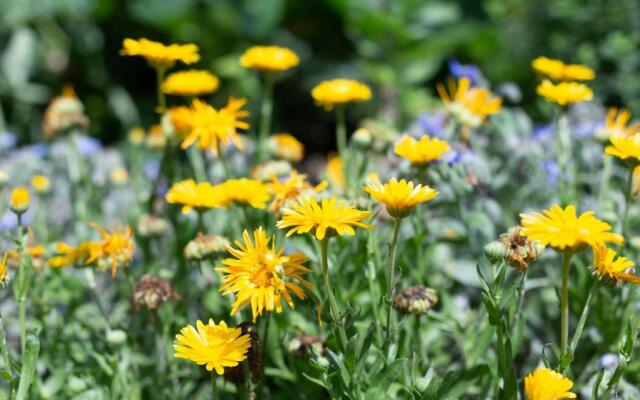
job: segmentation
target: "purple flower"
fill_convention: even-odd
[[[442,138],[443,133],[445,126],[445,121],[446,117],[444,113],[423,113],[417,117],[416,122],[420,130],[420,134],[428,134],[435,137]]]
[[[0,133],[0,150],[4,151],[9,150],[15,147],[17,140],[16,136],[13,132],[5,131]]]
[[[25,146],[21,148],[21,151],[26,154],[33,155],[34,157],[41,158],[45,156],[48,152],[48,145],[45,143],[38,143],[26,146]]]
[[[465,163],[473,161],[476,156],[476,154],[472,151],[464,149],[465,150],[452,150],[445,155],[445,161],[450,164]]]
[[[159,172],[160,166],[160,162],[157,160],[151,160],[145,163],[143,168],[145,176],[150,179],[155,179],[157,176]]]
[[[549,124],[550,125],[539,125],[533,128],[532,139],[538,141],[546,141],[552,138],[554,134],[554,129],[553,125]]]
[[[465,65],[456,60],[450,60],[448,64],[449,71],[453,76],[457,78],[461,78],[465,77],[470,79],[472,84],[478,84],[483,78],[482,74],[480,70],[476,65],[470,64]]]
[[[571,132],[575,135],[579,137],[593,137],[598,130],[604,128],[604,121],[582,121],[578,122],[571,127]]]
[[[95,153],[102,148],[101,142],[93,137],[88,136],[80,135],[77,139],[78,152],[83,156],[89,156]]]
[[[542,166],[545,173],[547,182],[552,185],[556,183],[560,176],[561,172],[559,166],[555,160],[545,160],[542,162]]]

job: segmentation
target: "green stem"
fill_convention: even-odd
[[[337,334],[340,346],[343,353],[346,353],[347,343],[346,333],[339,317],[340,313],[339,312],[337,303],[329,280],[328,265],[328,248],[329,238],[325,237],[321,242],[321,254],[323,278],[325,288],[329,301],[329,307],[332,318],[332,325]]]
[[[611,169],[613,164],[613,160],[612,157],[606,154],[603,154],[603,165],[601,175],[600,186],[598,192],[598,206],[602,209],[604,201],[604,197],[608,189],[608,185],[611,173]]]
[[[568,178],[563,182],[562,189],[562,198],[561,204],[566,205],[572,203],[575,199],[576,171],[574,163],[572,161],[573,152],[568,122],[566,115],[561,112],[555,117],[556,133],[559,143],[559,166],[560,170],[568,174]]]
[[[264,161],[266,152],[266,142],[271,130],[273,107],[273,95],[275,76],[273,73],[267,72],[264,76],[264,95],[261,107],[260,127],[259,134],[257,152],[257,160],[260,162]]]
[[[625,195],[625,205],[624,212],[622,218],[622,228],[621,233],[624,238],[628,237],[627,236],[627,228],[628,214],[631,207],[631,203],[633,184],[633,174],[634,168],[630,167],[628,172],[626,184]]]
[[[205,234],[206,232],[205,224],[204,219],[204,211],[202,210],[198,210],[197,213],[197,226],[198,232]]]
[[[336,135],[337,147],[339,155],[345,163],[346,160],[347,141],[346,132],[346,111],[344,106],[336,106],[335,110],[336,116]]]
[[[6,332],[4,328],[4,323],[0,314],[0,353],[2,357],[3,364],[3,368],[8,376],[10,383],[13,381],[13,376],[11,364],[6,338]]]
[[[201,150],[196,146],[191,146],[188,150],[187,154],[192,168],[193,170],[194,176],[197,182],[203,182],[207,181],[207,175],[205,161]]]
[[[211,399],[213,400],[217,400],[218,396],[217,391],[217,385],[215,371],[211,371],[211,384],[212,394]]]
[[[230,179],[233,177],[231,173],[231,169],[229,164],[229,160],[227,159],[223,145],[220,141],[218,144],[218,158],[220,159],[221,163],[222,164],[226,179]]]
[[[571,342],[569,346],[569,351],[572,356],[574,354],[582,334],[588,316],[591,308],[591,303],[593,296],[597,290],[598,286],[597,282],[594,282],[591,287],[589,292],[574,334],[572,338]],[[564,364],[560,366],[560,372],[564,373],[570,365],[573,359],[573,356],[564,359]]]
[[[560,354],[561,358],[565,356],[568,348],[568,336],[569,314],[569,300],[568,285],[571,262],[571,260],[573,253],[570,251],[565,251],[563,254],[562,280],[560,304],[561,312],[561,339]]]
[[[166,101],[164,93],[162,90],[162,85],[164,80],[164,76],[167,69],[161,66],[155,66],[156,73],[157,77],[157,99],[158,105],[157,112],[162,113],[166,110]]]
[[[385,342],[385,355],[388,355],[389,348],[391,344],[392,340],[395,335],[395,328],[393,324],[393,307],[394,275],[396,261],[397,245],[401,222],[401,218],[396,217],[394,221],[392,240],[390,246],[390,252],[387,281],[388,296],[386,300],[387,306],[387,320]]]

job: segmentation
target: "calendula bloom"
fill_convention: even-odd
[[[170,68],[178,61],[182,62],[186,64],[191,64],[197,62],[200,58],[198,46],[192,43],[183,45],[174,44],[168,45],[142,38],[138,40],[128,38],[123,40],[123,47],[119,54],[127,56],[140,56],[145,58],[150,64],[164,68]]]
[[[628,271],[634,268],[634,262],[622,256],[617,256],[617,253],[603,244],[596,244],[592,247],[593,257],[593,263],[591,268],[593,273],[598,279],[607,283],[615,283],[621,280],[637,284],[640,283],[640,277],[629,273]]]
[[[299,57],[295,52],[288,48],[276,46],[253,46],[246,50],[239,60],[242,67],[269,72],[282,72],[299,65]]]
[[[21,214],[27,211],[30,203],[30,195],[28,189],[19,187],[12,190],[9,206],[12,211],[17,214]]]
[[[525,377],[524,382],[525,393],[527,400],[553,400],[574,399],[578,396],[570,391],[573,386],[573,382],[558,372],[542,367],[540,367]]]
[[[292,135],[288,133],[278,133],[270,136],[267,143],[270,152],[278,158],[293,162],[298,162],[302,160],[304,155],[304,145]]]
[[[616,157],[633,165],[640,163],[640,132],[628,137],[622,137],[618,136],[610,138],[611,144],[605,148],[605,153]]]
[[[366,85],[355,80],[347,79],[333,79],[335,80],[324,81],[313,88],[311,94],[316,103],[322,106],[327,110],[331,110],[337,105],[341,105],[354,102],[368,101],[372,96],[370,88]]]
[[[2,259],[0,262],[0,285],[4,285],[6,283],[8,275],[8,269],[7,265],[8,253],[6,250],[3,255]]]
[[[549,246],[559,251],[578,251],[583,249],[588,245],[595,245],[609,242],[620,244],[625,240],[621,235],[611,232],[611,226],[597,218],[592,210],[577,216],[575,206],[569,205],[564,209],[557,205],[553,205],[549,210],[544,210],[543,214],[537,213],[531,214],[520,214],[522,227],[521,234],[525,236],[532,241],[537,241],[544,246]]]
[[[182,205],[182,214],[188,214],[192,209],[196,209],[196,211],[201,212],[214,207],[223,207],[226,203],[226,198],[223,191],[219,187],[208,182],[203,182],[197,183],[191,179],[187,179],[173,184],[165,196],[166,201],[170,204],[177,204]]]
[[[241,362],[246,359],[247,352],[251,346],[249,334],[242,334],[241,328],[229,328],[223,320],[217,325],[211,318],[206,326],[200,319],[196,323],[196,328],[190,325],[184,326],[176,337],[173,345],[175,352],[175,357],[191,360],[199,365],[204,365],[208,371],[215,370],[218,375],[224,374],[224,368],[237,366]]]
[[[613,137],[629,137],[636,133],[640,133],[640,124],[636,123],[627,125],[631,118],[631,113],[626,108],[618,109],[612,106],[608,111],[605,121],[604,127],[596,132],[596,137],[607,140]]]
[[[146,133],[143,127],[139,126],[135,126],[129,130],[127,137],[127,140],[133,145],[139,145],[143,143],[145,139]]]
[[[246,99],[237,99],[230,97],[226,106],[218,110],[206,103],[199,100],[194,100],[191,107],[191,129],[181,144],[181,148],[185,149],[197,142],[200,149],[210,149],[214,154],[218,154],[220,144],[227,145],[232,142],[239,149],[243,148],[242,142],[237,133],[237,129],[249,129],[249,124],[241,120],[249,115],[248,111],[241,110],[246,103]]]
[[[118,267],[125,267],[133,259],[134,249],[134,244],[131,227],[127,226],[123,229],[116,228],[111,231],[107,231],[96,224],[92,222],[91,226],[101,235],[101,240],[94,242],[94,245],[90,246],[90,255],[85,264],[90,264],[97,260],[111,266],[112,277],[114,278]]]
[[[329,181],[340,189],[344,188],[345,182],[344,168],[344,164],[340,156],[339,156],[334,153],[330,153],[328,159],[326,169],[326,176]]]
[[[166,146],[167,138],[164,133],[161,126],[159,124],[155,124],[150,126],[148,130],[147,135],[145,139],[146,146],[151,149],[158,150],[162,149]]]
[[[593,94],[592,90],[587,86],[583,84],[575,82],[562,82],[558,84],[554,84],[548,80],[544,80],[537,88],[537,93],[547,100],[563,106],[579,102],[592,100]]]
[[[560,60],[547,58],[547,57],[542,56],[532,60],[532,66],[536,72],[545,75],[550,78],[558,81],[562,80],[566,81],[579,80],[591,80],[595,78],[595,72],[587,66],[578,64],[566,64]]]
[[[314,186],[307,182],[307,174],[299,174],[296,170],[292,170],[290,176],[285,179],[279,179],[273,175],[269,188],[270,195],[274,198],[269,207],[269,211],[277,212],[285,205],[289,202],[298,198],[299,197],[312,195],[321,191],[327,187],[327,183],[323,182]]]
[[[43,175],[37,174],[39,175],[34,175],[31,179],[31,183],[30,181],[31,186],[37,193],[44,194],[48,193],[50,189],[50,182],[49,178]]]
[[[501,109],[502,99],[498,97],[493,97],[491,92],[484,88],[472,87],[470,78],[463,77],[459,79],[457,84],[452,80],[449,81],[448,90],[440,82],[436,87],[438,92],[449,114],[466,127],[474,128],[480,126],[485,121],[488,116],[498,113]]]
[[[345,234],[354,235],[355,233],[354,227],[369,229],[370,226],[361,221],[370,216],[371,212],[359,210],[343,201],[339,201],[336,197],[322,199],[320,205],[315,198],[301,198],[289,207],[282,208],[281,212],[283,216],[277,224],[278,229],[288,229],[286,236],[290,236],[295,233],[299,234],[312,233],[318,240],[337,235],[341,236]]]
[[[450,147],[446,141],[424,135],[418,140],[408,135],[404,135],[395,146],[395,153],[400,156],[408,160],[414,165],[419,166],[423,166],[434,161],[440,160],[445,153],[449,151]]]
[[[167,94],[179,96],[190,96],[195,97],[215,92],[219,86],[219,79],[213,74],[208,71],[202,70],[189,70],[170,73],[165,79],[162,85],[163,92]]]
[[[258,180],[243,178],[238,179],[230,179],[218,185],[225,198],[226,204],[232,203],[238,205],[248,205],[255,208],[265,208],[266,202],[270,199],[268,185]]]
[[[224,267],[215,268],[224,275],[220,289],[225,295],[234,293],[236,298],[231,311],[232,316],[245,307],[251,305],[253,321],[265,311],[282,313],[282,299],[293,309],[295,305],[292,298],[292,293],[301,300],[307,297],[303,287],[312,288],[312,284],[305,280],[302,276],[312,271],[303,265],[309,261],[302,253],[294,253],[284,256],[284,249],[276,249],[274,237],[270,243],[270,239],[262,227],[253,232],[253,243],[247,229],[243,233],[244,244],[239,241],[235,242],[237,248],[227,246],[227,251],[234,257],[223,260]]]
[[[66,133],[74,129],[84,129],[88,128],[90,122],[84,111],[84,107],[81,101],[78,99],[72,86],[68,85],[64,87],[61,95],[53,98],[44,113],[43,118],[43,130],[46,137],[50,138],[56,135]]]
[[[85,264],[91,255],[93,246],[99,246],[98,242],[85,241],[81,243],[77,246],[73,247],[63,242],[56,243],[56,255],[50,258],[46,263],[52,268],[58,268],[81,264]]]
[[[440,193],[428,186],[420,184],[416,185],[411,181],[408,182],[403,179],[399,181],[395,178],[393,178],[385,184],[378,182],[369,184],[365,186],[364,190],[372,196],[376,200],[385,205],[387,211],[393,218],[404,218],[410,213],[416,205],[430,201]]]
[[[123,185],[127,183],[129,179],[129,175],[128,172],[125,168],[121,167],[117,167],[112,169],[109,173],[109,178],[112,184],[116,185],[117,186]]]

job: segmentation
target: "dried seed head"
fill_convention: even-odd
[[[393,305],[396,310],[403,314],[425,314],[438,303],[438,295],[434,289],[425,287],[420,285],[415,286],[404,289],[396,294],[393,298]]]
[[[149,275],[144,275],[135,286],[132,293],[132,302],[133,306],[136,310],[145,307],[151,310],[156,310],[163,304],[169,300],[180,300],[181,298],[179,294],[173,289],[169,280],[157,276]]]
[[[218,254],[224,253],[226,252],[226,248],[230,243],[226,238],[215,235],[206,235],[199,233],[196,238],[192,240],[185,246],[184,255],[187,260],[198,261],[213,257]]]
[[[524,271],[528,268],[529,263],[538,258],[544,250],[544,247],[537,242],[528,240],[526,236],[522,235],[520,226],[516,226],[509,229],[507,233],[502,234],[498,240],[506,249],[504,257],[505,262],[514,268]]]
[[[261,348],[259,336],[255,325],[250,322],[243,322],[238,327],[242,329],[242,335],[249,334],[251,339],[251,346],[248,351],[247,355],[247,359],[249,366],[250,379],[255,381],[261,378],[263,374],[263,364]],[[242,363],[234,367],[228,367],[224,369],[224,378],[239,386],[245,383],[245,378]]]

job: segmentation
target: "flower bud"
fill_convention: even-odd
[[[484,252],[485,256],[489,261],[490,263],[494,264],[498,262],[503,259],[506,253],[506,248],[501,242],[497,241],[493,241],[484,246]]]
[[[20,215],[27,211],[30,203],[30,198],[29,191],[25,188],[15,188],[12,192],[9,206],[12,211],[16,214]]]
[[[9,175],[4,170],[0,170],[0,189],[4,189],[7,185],[9,182]]]
[[[358,148],[363,150],[367,149],[371,146],[373,139],[371,133],[367,129],[363,128],[358,128],[353,134],[351,140],[354,145]]]
[[[141,216],[138,222],[137,228],[138,234],[142,237],[146,238],[153,237],[157,237],[163,235],[168,229],[168,223],[166,219],[156,216],[150,214],[146,214]]]
[[[46,194],[50,192],[50,182],[49,178],[43,175],[34,175],[31,180],[31,186],[37,194]]]
[[[415,314],[420,315],[426,313],[438,303],[438,297],[436,291],[433,289],[418,285],[404,289],[395,295],[393,299],[393,305],[396,310],[403,314]]]
[[[126,169],[122,167],[116,167],[110,171],[109,176],[111,183],[116,186],[120,186],[124,185],[128,182],[129,178],[129,177],[128,173]]]
[[[213,257],[217,254],[225,252],[227,247],[230,243],[226,238],[215,235],[204,235],[199,233],[197,237],[189,242],[186,246],[184,251],[185,259],[193,261],[199,261]]]
[[[123,343],[127,340],[127,336],[125,331],[117,329],[115,330],[108,329],[106,333],[106,338],[107,342],[111,344],[118,345]]]
[[[143,143],[145,139],[145,132],[143,128],[139,126],[136,126],[131,129],[128,133],[128,137],[127,137],[130,144],[135,145],[139,145]]]

